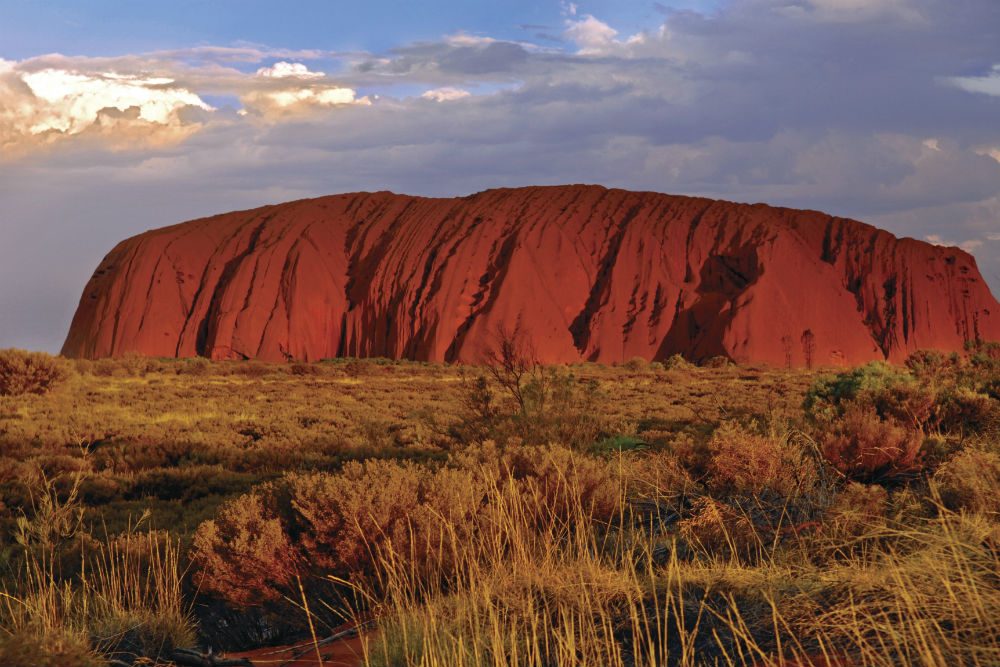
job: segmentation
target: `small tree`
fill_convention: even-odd
[[[0,351],[0,395],[44,394],[68,377],[67,365],[60,359],[44,353],[11,349]]]
[[[502,440],[505,433],[518,435],[522,441],[533,443],[561,442],[575,446],[587,446],[593,443],[601,429],[601,422],[595,416],[599,390],[596,382],[583,380],[554,366],[544,366],[539,362],[535,348],[520,327],[510,328],[502,324],[496,327],[494,343],[482,357],[487,376],[466,386],[466,432],[474,437],[488,434]],[[504,411],[502,403],[495,402],[490,383],[496,385],[498,394],[509,396],[510,411]]]
[[[810,329],[806,329],[802,334],[801,339],[802,348],[807,368],[812,370],[815,350],[815,335]]]
[[[781,339],[782,347],[784,354],[785,364],[786,368],[791,368],[793,363],[793,342],[792,337],[786,334]]]
[[[526,416],[528,411],[527,398],[527,386],[537,373],[540,367],[536,352],[533,346],[521,330],[519,324],[512,330],[502,323],[496,326],[495,343],[484,353],[484,363],[490,375],[502,389],[508,393],[516,402],[522,415]]]

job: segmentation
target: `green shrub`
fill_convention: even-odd
[[[68,377],[68,366],[63,360],[44,353],[10,349],[0,351],[0,395],[45,394]]]
[[[923,390],[912,375],[907,371],[882,362],[873,362],[864,366],[842,373],[822,377],[816,381],[806,394],[804,406],[808,416],[818,421],[831,420],[841,416],[854,404],[870,405],[880,417],[891,417],[901,421],[917,420],[923,422],[929,417],[934,396]]]
[[[910,355],[905,362],[906,367],[916,376],[937,379],[953,376],[961,367],[961,359],[957,353],[946,354],[942,352],[931,350],[918,350]]]
[[[591,453],[599,455],[604,455],[621,452],[632,451],[640,451],[648,448],[648,443],[636,436],[624,434],[618,434],[601,440],[593,444],[589,449]]]

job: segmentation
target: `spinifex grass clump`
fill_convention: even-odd
[[[39,474],[33,487],[31,510],[18,521],[15,546],[8,565],[12,569],[0,594],[0,664],[11,667],[42,665],[71,667],[106,664],[112,656],[128,662],[170,654],[174,647],[192,645],[195,639],[193,622],[182,594],[182,569],[179,543],[166,533],[138,530],[138,523],[122,535],[96,540],[83,529],[79,493],[81,477],[75,479],[66,493],[59,493],[56,483]]]

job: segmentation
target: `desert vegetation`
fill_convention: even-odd
[[[364,665],[995,665],[1000,656],[1000,347],[979,344],[962,354],[917,353],[903,367],[878,363],[842,371],[801,370],[635,359],[619,366],[542,366],[515,332],[502,332],[494,354],[477,367],[369,359],[279,365],[140,358],[73,363],[14,352],[0,354],[6,391],[0,392],[0,665],[196,664],[184,649],[231,651],[295,643],[320,664],[328,637],[357,631]],[[22,382],[38,368],[56,368],[52,383]]]

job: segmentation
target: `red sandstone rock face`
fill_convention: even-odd
[[[429,199],[382,192],[324,197],[216,216],[146,233],[117,245],[87,285],[63,350],[67,356],[94,358],[135,352],[151,356],[314,360],[339,356],[380,356],[439,361],[478,361],[500,325],[521,326],[544,362],[662,359],[678,352],[694,360],[724,354],[738,361],[827,365],[855,364],[876,359],[902,360],[916,349],[959,350],[967,340],[1000,340],[1000,306],[990,293],[970,254],[892,235],[861,223],[813,212],[584,186],[497,189],[459,199]]]

